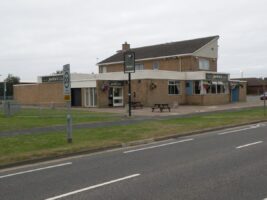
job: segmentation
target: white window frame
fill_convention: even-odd
[[[168,95],[180,95],[180,81],[176,80],[169,80],[168,83]],[[177,91],[177,94],[175,88],[172,90],[169,88],[171,87],[176,87]]]
[[[135,70],[144,70],[144,64],[142,63],[136,63],[135,66]]]
[[[208,59],[204,58],[199,58],[199,69],[202,70],[210,70],[210,61]]]
[[[96,107],[97,105],[97,99],[96,88],[84,88],[84,106],[87,107]],[[91,98],[92,93],[93,95]]]

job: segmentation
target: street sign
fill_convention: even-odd
[[[71,90],[70,75],[70,66],[71,65],[67,64],[63,66],[63,82],[64,92],[64,96],[65,100],[69,100],[71,99],[65,96],[70,96],[71,94]]]
[[[135,71],[135,53],[130,51],[126,51],[124,54],[124,73],[134,73]]]
[[[72,124],[71,107],[71,85],[70,78],[71,80],[70,73],[70,66],[71,65],[67,64],[63,66],[63,80],[64,96],[64,100],[66,101],[68,113],[67,116],[67,128],[66,126],[67,134],[67,141],[68,143],[72,143]]]

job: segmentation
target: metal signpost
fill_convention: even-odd
[[[126,51],[124,54],[124,73],[128,73],[128,98],[129,112],[129,116],[131,116],[131,73],[134,73],[135,71],[135,53],[131,51]]]
[[[263,91],[264,105],[264,116],[266,116],[266,93],[265,89],[266,85],[265,84],[265,80],[263,77]]]
[[[67,114],[67,141],[68,143],[72,143],[72,124],[71,107],[71,91],[70,74],[70,66],[71,65],[67,64],[63,66],[63,81],[64,95],[64,99],[66,102],[68,111]]]
[[[6,81],[4,81],[4,101],[6,101],[6,91],[7,93]]]

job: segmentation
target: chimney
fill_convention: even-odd
[[[130,43],[129,45],[126,41],[123,45],[122,43],[122,51],[126,51],[130,50]]]

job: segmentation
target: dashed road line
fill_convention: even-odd
[[[59,164],[57,165],[49,166],[41,168],[39,168],[31,170],[24,171],[16,173],[9,174],[1,176],[0,175],[0,179],[9,177],[19,175],[33,172],[40,171],[53,168],[60,167],[68,165],[71,165],[72,163],[73,162],[68,162],[66,163]]]
[[[152,146],[136,149],[123,152],[124,153],[126,154],[129,153],[140,151],[151,149],[152,149],[165,146],[172,145],[174,144],[186,142],[194,140],[195,139],[191,138],[189,139],[181,140],[173,142],[161,144],[159,145]]]
[[[44,200],[54,200],[58,199],[72,195],[86,191],[94,189],[100,187],[114,183],[119,182],[124,180],[133,178],[141,175],[139,174],[135,174],[121,178],[113,180],[99,184],[84,188],[77,190],[67,193],[53,197],[46,199]]]
[[[263,141],[258,141],[256,142],[255,142],[243,145],[236,147],[238,149],[250,146],[258,144],[263,143]]]

